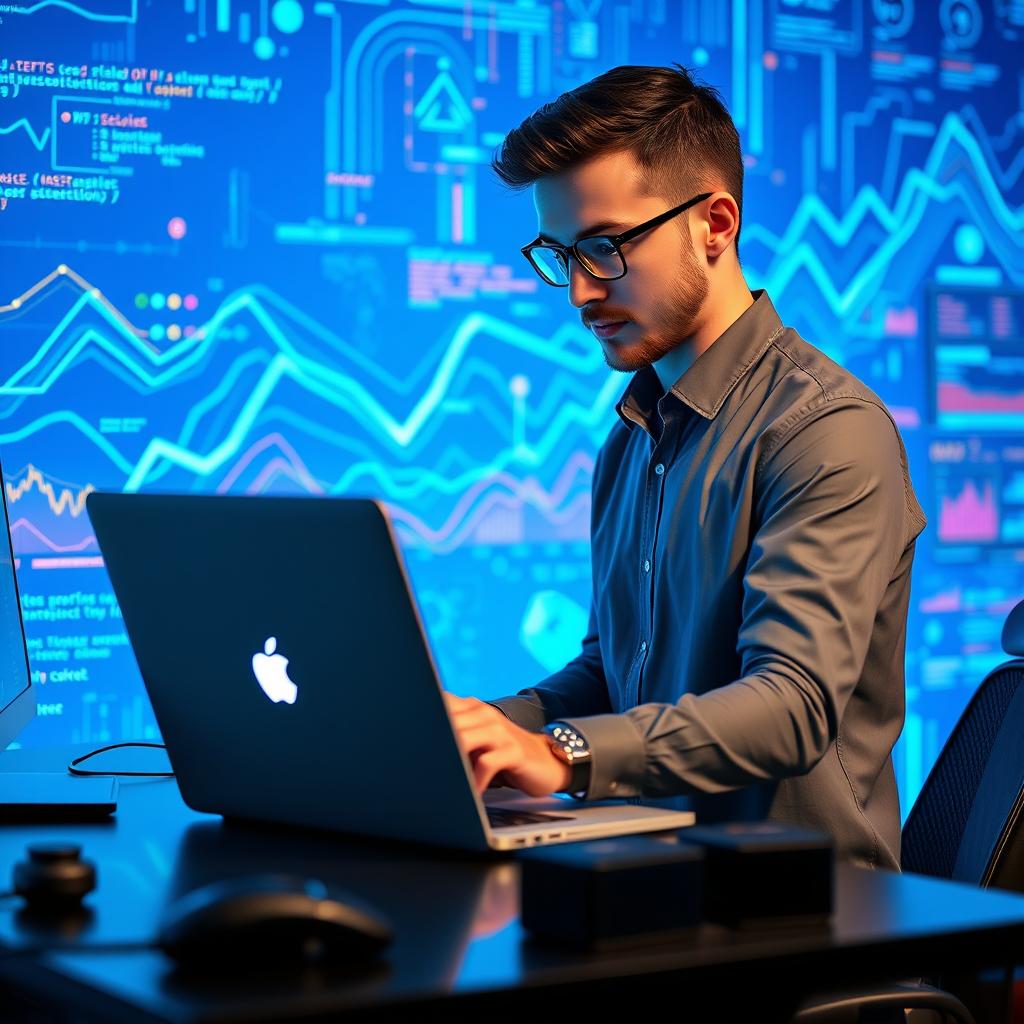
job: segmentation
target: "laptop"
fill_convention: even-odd
[[[535,798],[504,787],[477,794],[470,763],[453,730],[435,665],[385,507],[365,499],[92,493],[87,498],[88,511],[183,799],[193,809],[236,818],[327,828],[355,834],[473,850],[499,850],[684,827],[693,823],[693,814],[625,801],[580,802],[558,796]]]

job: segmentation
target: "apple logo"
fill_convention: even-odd
[[[252,658],[252,668],[257,681],[266,695],[275,703],[283,701],[290,704],[295,702],[297,695],[297,685],[289,679],[287,672],[288,659],[282,655],[275,653],[277,644],[276,637],[270,635],[265,642],[263,652],[257,652]]]

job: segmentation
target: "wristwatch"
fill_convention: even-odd
[[[548,738],[553,755],[572,769],[569,785],[563,790],[578,798],[583,798],[589,786],[591,771],[591,751],[586,739],[565,722],[556,721],[545,725],[544,731]]]

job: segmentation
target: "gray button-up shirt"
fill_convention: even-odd
[[[783,324],[765,290],[756,291],[753,303],[664,394],[652,367],[636,372],[617,408],[620,417],[599,452],[592,485],[592,602],[589,627],[578,658],[536,686],[493,702],[518,724],[535,731],[554,719],[566,720],[590,742],[593,768],[587,798],[688,796],[701,821],[775,819],[831,832],[839,856],[869,865],[898,867],[901,821],[891,753],[904,721],[904,649],[914,543],[926,521],[911,484],[904,445],[888,410],[870,389]]]

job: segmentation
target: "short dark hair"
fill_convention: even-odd
[[[724,190],[733,196],[742,214],[743,162],[738,132],[716,88],[694,82],[690,72],[679,63],[668,67],[627,65],[616,67],[545,104],[506,135],[490,166],[505,185],[518,191],[549,175],[559,173],[600,154],[629,150],[641,168],[641,188],[646,195],[662,195],[671,202],[681,202],[701,192]],[[738,261],[739,230],[738,226],[734,241]]]

